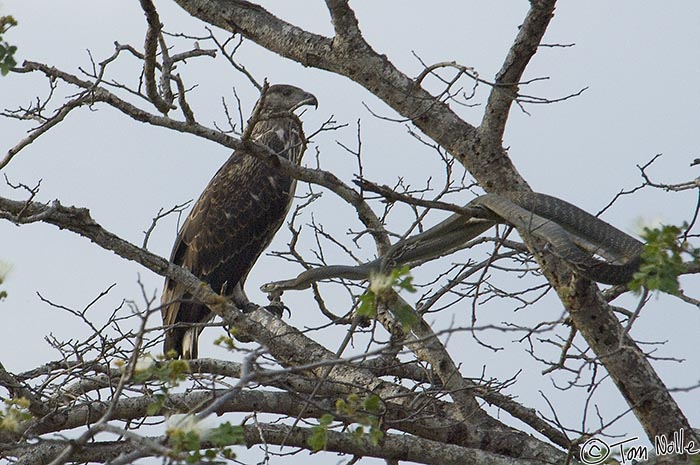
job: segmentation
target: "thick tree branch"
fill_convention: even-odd
[[[482,465],[534,465],[542,463],[535,460],[520,459],[516,460],[474,448],[468,448],[442,444],[438,442],[402,435],[387,434],[378,445],[373,445],[365,439],[359,441],[348,434],[329,431],[326,450],[364,456],[429,464]],[[262,431],[265,441],[272,444],[279,444],[286,438],[285,444],[297,447],[305,447],[312,430],[305,428],[298,428],[290,433],[289,427],[282,425],[267,425]]]
[[[387,328],[393,329],[393,333],[400,332],[408,348],[415,353],[419,360],[429,363],[442,383],[444,390],[450,394],[459,409],[464,421],[475,417],[481,410],[475,398],[474,384],[463,378],[456,364],[445,347],[429,325],[410,305],[396,293],[392,293],[390,301],[385,304],[393,309],[393,314],[397,314],[403,309],[410,309],[418,318],[418,322],[411,327],[409,331],[405,331],[395,323],[392,313],[385,311],[378,312],[378,316],[383,325]]]
[[[349,5],[348,0],[326,0],[326,4],[331,16],[337,39],[353,41],[361,45],[366,45],[360,31],[358,22],[355,14]]]
[[[607,370],[620,391],[630,404],[634,413],[650,438],[663,435],[667,438],[672,438],[674,433],[684,429],[686,440],[700,444],[699,440],[682,411],[672,398],[667,387],[650,364],[648,359],[618,320],[607,302],[605,302],[595,286],[584,280],[576,280],[568,290],[568,294],[559,296],[567,307],[575,326],[594,349],[596,354]],[[679,456],[672,459],[681,463]]]
[[[374,457],[388,460],[413,462],[440,465],[541,465],[540,461],[521,459],[515,460],[482,450],[451,445],[406,435],[386,434],[380,443],[375,445],[365,438],[359,439],[349,433],[328,431],[325,450],[363,457]],[[161,437],[144,437],[139,440],[93,442],[89,448],[75,451],[70,458],[73,462],[95,462],[117,461],[121,457],[137,457],[157,456],[157,450],[149,450],[144,448],[144,443],[161,444],[165,438]],[[290,432],[288,426],[264,423],[257,423],[253,425],[244,425],[244,445],[249,448],[257,444],[284,445],[305,449],[309,448],[308,441],[313,433],[312,428],[298,428]],[[19,446],[4,452],[6,456],[23,458],[18,463],[24,464],[47,463],[65,447],[65,441],[49,441],[36,444]],[[206,449],[213,446],[205,442],[201,445]],[[158,450],[168,451],[164,446]],[[144,451],[139,454],[139,448]]]
[[[0,385],[4,387],[10,394],[12,398],[19,398],[23,397],[29,401],[29,411],[36,416],[42,416],[46,415],[50,412],[51,407],[41,402],[39,398],[13,375],[6,371],[5,367],[0,363]]]
[[[479,130],[484,139],[484,143],[497,147],[501,147],[510,108],[513,101],[517,96],[519,83],[527,66],[536,52],[550,21],[553,16],[556,0],[537,0],[531,2],[531,7],[523,23],[520,28],[514,43],[510,49],[501,69],[496,76]]]
[[[371,370],[377,377],[392,376],[421,383],[433,384],[451,394],[461,390],[470,395],[474,395],[496,406],[540,432],[562,448],[570,448],[570,440],[558,430],[537,416],[535,412],[489,386],[464,379],[461,386],[456,387],[455,376],[461,377],[452,365],[446,365],[441,369],[450,375],[448,379],[450,384],[444,385],[426,376],[426,371],[416,363],[407,364],[394,360],[389,364],[381,357],[357,363],[359,367]],[[267,410],[265,398],[250,398],[248,394],[227,402],[229,407],[222,408],[221,412],[245,412],[234,406],[239,404],[258,405],[259,411],[297,416],[302,414],[298,400],[300,394],[310,394],[315,391],[313,404],[316,408],[304,413],[303,418],[314,417],[333,410],[333,403],[325,404],[327,397],[334,399],[338,392],[346,391],[347,387],[328,380],[319,387],[317,381],[292,372],[285,373],[280,370],[256,373],[255,381],[258,385],[274,387],[294,393],[294,408]],[[72,428],[91,423],[93,419],[100,416],[100,411],[77,406],[57,414],[48,416],[37,423],[37,428],[44,433]],[[105,367],[95,376],[84,378],[63,390],[58,402],[68,402],[97,390],[107,388],[117,383],[122,374],[122,370]],[[188,361],[192,373],[200,376],[209,375],[240,378],[242,373],[241,363],[206,358]],[[143,413],[144,402],[130,398],[123,404],[119,404],[118,419],[135,420]],[[206,399],[194,393],[192,395],[173,397],[169,406],[176,406],[179,411],[188,411],[204,404]],[[420,331],[413,330],[407,344],[420,345]],[[384,417],[393,423],[398,422],[409,413],[405,410],[400,417]],[[290,405],[282,398],[273,400],[272,406]],[[416,353],[420,358],[424,352],[432,350],[429,344],[424,350],[421,346]],[[255,389],[262,397],[269,394],[265,391]],[[436,335],[425,334],[428,341]],[[439,357],[424,357],[431,360],[439,360]],[[40,416],[48,415],[48,410]],[[153,377],[148,381],[157,381]]]

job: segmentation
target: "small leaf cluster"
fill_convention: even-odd
[[[182,381],[186,380],[187,375],[190,371],[189,363],[185,360],[170,359],[162,361],[154,364],[147,370],[135,374],[135,381],[153,379],[160,381],[160,392],[153,395],[154,401],[148,407],[146,412],[150,415],[155,415],[162,410],[169,394],[170,389],[178,386]]]
[[[195,427],[173,428],[167,432],[174,453],[179,455],[184,454],[186,463],[199,463],[203,461],[212,461],[220,459],[235,460],[237,455],[227,446],[244,444],[244,428],[240,425],[232,425],[228,422],[224,422],[216,427],[205,432],[198,431]],[[188,423],[191,427],[196,421]],[[205,446],[202,441],[207,442]],[[207,447],[206,451],[201,449]]]
[[[687,223],[680,227],[673,225],[663,225],[657,228],[644,228],[642,236],[646,243],[641,255],[642,261],[639,271],[635,273],[633,279],[629,284],[629,289],[639,293],[643,287],[652,290],[657,290],[674,295],[679,293],[680,287],[678,278],[685,268],[683,256],[690,256],[693,262],[697,263],[700,258],[700,249],[692,248],[687,241],[678,241],[682,229],[687,229]]]
[[[0,286],[4,281],[6,276],[10,269],[10,265],[2,262],[0,262]],[[3,290],[1,291],[0,292],[0,302],[8,296],[7,292]]]
[[[7,75],[12,68],[17,65],[14,55],[18,47],[9,44],[4,40],[2,35],[12,27],[17,25],[16,20],[11,16],[2,16],[0,19],[0,72],[3,76]]]
[[[311,427],[311,433],[307,440],[307,444],[311,447],[314,452],[325,450],[327,443],[328,430],[334,419],[333,415],[327,413],[320,417],[318,425]]]
[[[150,377],[157,379],[166,384],[172,387],[179,385],[179,383],[186,380],[187,376],[190,372],[190,366],[187,360],[168,359],[154,364],[149,370]]]
[[[362,439],[366,433],[371,443],[376,446],[384,435],[380,426],[380,419],[378,415],[380,411],[381,401],[378,395],[371,395],[362,399],[356,394],[351,394],[345,399],[338,399],[336,402],[336,410],[339,414],[353,419],[355,423],[360,424],[356,428],[352,429],[353,436],[358,440]]]
[[[30,420],[33,417],[29,411],[30,401],[23,397],[12,399],[4,400],[4,408],[0,410],[0,430],[12,432],[17,432],[22,422]]]
[[[224,422],[209,432],[206,439],[215,447],[223,447],[229,445],[238,445],[244,443],[244,428],[240,425],[232,425],[228,422]]]
[[[222,335],[217,338],[214,342],[214,345],[221,347],[229,351],[233,351],[236,347],[234,338],[230,336],[226,336]],[[235,328],[230,328],[229,332],[235,335]]]
[[[391,300],[393,292],[407,291],[412,293],[416,291],[412,283],[413,278],[408,267],[404,267],[395,269],[388,275],[378,274],[373,274],[370,278],[370,283],[369,287],[359,298],[358,316],[360,316],[372,318],[376,316],[377,308],[378,304]],[[412,327],[418,323],[418,318],[410,307],[391,306],[397,320],[401,323],[404,328],[408,328]]]
[[[154,401],[147,407],[147,415],[155,415],[162,411],[170,389],[177,387],[183,381],[187,379],[187,375],[190,371],[189,363],[185,360],[179,360],[174,358],[178,355],[173,351],[165,356],[158,356],[157,360],[153,358],[149,353],[137,360],[133,369],[133,382],[143,384],[153,381],[159,384],[159,392],[153,394]],[[123,373],[127,369],[125,361],[119,360],[114,363]]]
[[[357,426],[349,428],[352,436],[359,441],[367,438],[372,445],[378,445],[383,436],[379,415],[381,404],[380,398],[376,395],[371,395],[362,399],[356,394],[351,394],[346,398],[337,400],[335,405],[336,415],[351,419]],[[335,418],[330,414],[324,414],[319,420],[319,424],[311,428],[311,434],[307,440],[307,444],[315,451],[325,450],[327,443],[327,439],[329,428]]]

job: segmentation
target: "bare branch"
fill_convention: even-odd
[[[148,28],[145,40],[144,67],[144,74],[146,81],[146,88],[147,94],[150,100],[160,112],[167,115],[170,110],[175,108],[172,104],[161,97],[155,80],[156,57],[162,25],[158,14],[151,0],[139,0],[146,17],[148,24]],[[162,68],[165,78],[162,82],[166,82],[169,77],[169,70]],[[163,49],[164,54],[166,49]]]
[[[189,200],[181,204],[172,207],[164,213],[162,207],[158,212],[156,216],[152,220],[152,222],[148,229],[144,233],[144,239],[141,247],[144,249],[147,249],[147,245],[151,234],[155,228],[158,221],[172,214],[179,214],[188,208],[192,201],[193,200]]]
[[[30,132],[30,134],[19,142],[13,147],[9,149],[4,158],[0,162],[0,170],[4,168],[11,161],[14,156],[52,128],[65,119],[66,116],[73,110],[91,101],[89,94],[82,94],[61,106],[54,116],[50,118],[38,127]]]
[[[222,43],[216,38],[211,29],[207,27],[206,29],[209,33],[209,37],[217,46],[229,63],[237,70],[246,76],[253,86],[258,89],[262,93],[263,87],[253,76],[247,69],[247,68],[234,60],[234,55],[243,43],[243,37],[239,35],[239,41],[233,48],[231,52],[227,52],[226,47],[229,42],[235,37],[235,34],[233,35],[223,43]]]
[[[530,2],[530,9],[507,56],[503,65],[496,77],[495,85],[491,91],[479,132],[487,139],[486,143],[500,147],[501,145],[511,103],[516,97],[518,93],[517,86],[527,66],[537,50],[552,17],[555,6],[557,0],[540,0]]]

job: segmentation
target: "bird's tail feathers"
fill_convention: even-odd
[[[198,354],[198,339],[200,328],[195,327],[186,329],[182,337],[182,344],[180,349],[182,358],[185,359],[196,359]]]

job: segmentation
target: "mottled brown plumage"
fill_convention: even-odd
[[[296,181],[282,174],[259,158],[243,150],[236,150],[215,175],[202,193],[178,234],[171,257],[173,263],[186,267],[212,287],[214,291],[233,296],[237,305],[245,307],[248,303],[243,290],[243,283],[256,260],[269,244],[284,220],[292,202]],[[250,133],[251,139],[295,163],[300,163],[306,144],[300,120],[292,111],[304,105],[317,105],[316,97],[298,88],[288,85],[273,85],[259,100],[253,113],[257,119]],[[190,300],[190,296],[174,281],[166,279],[162,299],[162,317],[166,328],[164,352],[174,351],[184,358],[196,358],[198,336],[203,328],[186,325],[206,323],[213,317],[208,308]]]

